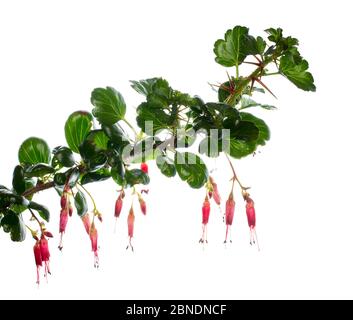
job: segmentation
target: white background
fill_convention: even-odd
[[[204,191],[190,189],[177,178],[167,180],[150,164],[151,178],[147,217],[137,213],[134,244],[136,253],[127,252],[126,207],[118,225],[118,233],[113,233],[113,208],[117,192],[112,181],[87,186],[95,195],[100,209],[104,214],[104,223],[99,225],[101,268],[94,271],[89,241],[77,216],[69,221],[63,254],[57,250],[58,234],[59,199],[53,190],[39,195],[36,199],[50,206],[52,218],[49,228],[56,236],[51,242],[53,276],[38,289],[35,284],[35,269],[32,250],[33,240],[29,237],[21,244],[11,242],[8,236],[0,232],[0,298],[111,298],[115,299],[210,298],[230,299],[263,298],[353,298],[352,222],[352,120],[352,108],[349,95],[352,90],[351,33],[352,27],[350,1],[192,1],[19,1],[13,0],[0,3],[1,48],[0,53],[0,153],[0,182],[10,186],[13,166],[17,163],[17,151],[21,142],[29,136],[44,137],[52,147],[65,143],[63,126],[68,115],[76,109],[91,110],[89,98],[92,88],[110,85],[122,92],[129,107],[130,120],[134,121],[134,109],[142,99],[129,86],[128,80],[162,75],[177,89],[201,96],[208,101],[217,99],[207,83],[225,80],[225,69],[214,62],[213,44],[228,29],[238,24],[248,26],[252,34],[257,35],[269,27],[283,27],[285,34],[299,37],[303,56],[308,60],[317,85],[317,93],[306,93],[297,89],[284,78],[268,79],[268,84],[280,98],[276,101],[267,95],[266,100],[277,105],[278,112],[256,112],[267,121],[272,130],[272,140],[257,155],[235,163],[238,174],[245,185],[250,185],[256,205],[261,253],[248,245],[248,229],[242,201],[238,194],[232,246],[225,248],[222,243],[225,231],[220,212],[213,206],[209,226],[209,246],[204,249],[198,244],[201,228],[201,208]],[[231,173],[224,159],[219,158],[215,175],[223,195],[228,193]],[[213,161],[208,161],[211,169],[215,165]]]

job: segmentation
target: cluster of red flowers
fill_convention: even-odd
[[[33,236],[36,242],[34,246],[34,254],[37,271],[37,282],[39,285],[40,279],[39,269],[44,265],[46,278],[50,271],[49,263],[50,257],[48,242],[47,238],[53,238],[52,234],[45,229],[41,224],[41,235],[40,240],[34,231]],[[199,243],[208,243],[207,236],[207,227],[209,220],[211,209],[210,199],[213,199],[217,206],[221,206],[221,197],[216,183],[211,176],[206,186],[207,192],[202,207],[202,235]],[[66,184],[63,191],[60,201],[61,206],[59,227],[60,239],[59,249],[63,250],[63,235],[65,232],[69,217],[71,217],[73,212],[73,207],[71,201],[73,193],[68,183]],[[81,216],[84,228],[90,239],[92,250],[94,254],[94,267],[99,268],[98,245],[98,232],[94,220],[96,216],[102,222],[102,216],[95,207],[93,214],[93,218],[91,220],[91,213],[87,212]],[[255,244],[256,237],[256,219],[254,206],[254,202],[247,191],[243,189],[243,197],[246,203],[246,213],[250,230],[250,244]],[[235,203],[232,189],[225,204],[225,215],[224,219],[226,226],[225,244],[228,240],[231,242],[230,229],[233,223]],[[134,230],[135,216],[132,202],[127,218],[127,228],[129,241],[126,250],[130,247],[133,252],[132,239],[134,235]],[[122,189],[115,203],[115,208],[114,215],[116,219],[119,218],[122,211],[125,195],[124,189]],[[148,193],[148,190],[144,190],[140,193],[135,190],[133,195],[137,195],[137,197],[142,214],[146,216],[147,208],[146,203],[142,196],[143,192]],[[146,163],[141,163],[141,170],[148,174],[148,167]]]
[[[212,198],[219,207],[221,204],[221,198],[219,193],[217,184],[211,176],[207,185],[207,192],[202,207],[202,235],[199,243],[208,243],[207,236],[207,225],[208,225],[211,208],[209,199]],[[250,198],[249,194],[244,188],[242,194],[246,204],[246,212],[248,223],[250,230],[250,245],[254,244],[257,237],[255,228],[256,226],[256,218],[255,214],[254,201]],[[225,212],[224,219],[226,226],[226,231],[224,243],[227,243],[227,241],[232,242],[231,237],[231,227],[233,223],[235,208],[235,204],[233,192],[233,186],[232,189],[225,204]]]
[[[48,231],[43,230],[41,231],[42,233],[40,239],[35,235],[33,235],[33,237],[36,241],[36,242],[33,248],[34,252],[35,262],[37,270],[37,284],[41,283],[40,282],[40,272],[39,274],[40,267],[42,267],[44,262],[45,274],[46,279],[49,273],[50,275],[50,268],[49,264],[50,258],[50,254],[47,237],[48,238],[52,238],[54,236]]]

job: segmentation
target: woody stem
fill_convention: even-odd
[[[46,190],[51,188],[54,187],[54,182],[52,181],[53,182],[49,182],[39,185],[38,185],[30,189],[29,189],[22,194],[23,197],[27,197],[32,195],[40,191]]]

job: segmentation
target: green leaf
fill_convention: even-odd
[[[256,149],[256,143],[252,142],[249,142],[230,137],[228,140],[224,141],[225,147],[224,151],[228,153],[234,158],[239,159],[249,155],[253,153]]]
[[[81,217],[85,215],[88,211],[88,207],[86,198],[84,194],[79,190],[78,190],[75,196],[75,206],[77,210],[77,214]]]
[[[216,137],[208,135],[205,138],[200,141],[199,148],[199,153],[207,155],[209,157],[214,158],[219,156],[220,151],[222,151],[222,146],[221,141],[216,135]]]
[[[108,146],[109,139],[106,134],[105,134],[103,130],[95,130],[93,136],[93,140],[96,146],[101,150],[107,150]]]
[[[253,107],[260,107],[266,110],[274,110],[278,109],[276,107],[271,105],[263,104],[258,103],[252,99],[248,96],[242,96],[241,103],[240,101],[240,106],[239,110],[242,110]]]
[[[111,170],[111,175],[113,179],[118,185],[123,186],[125,183],[125,170],[122,162],[121,160],[118,164],[117,161],[114,166]]]
[[[115,149],[119,152],[121,152],[126,145],[129,145],[129,139],[124,130],[120,127],[119,123],[114,125],[107,126],[102,124],[102,128],[107,137],[109,138],[111,143],[108,142],[108,147]]]
[[[26,189],[26,183],[24,177],[24,170],[22,166],[18,165],[17,165],[14,170],[13,174],[13,178],[12,182],[13,188],[16,192],[17,194],[21,195]]]
[[[208,176],[208,172],[206,167],[204,163],[201,158],[196,155],[192,153],[186,152],[181,152],[183,153],[176,152],[174,162],[177,171],[179,176],[182,180],[187,182],[192,188],[201,188],[207,182]]]
[[[70,187],[73,188],[76,184],[78,181],[80,177],[80,172],[78,168],[72,168],[74,169],[69,169],[66,174],[68,180],[67,180]]]
[[[35,202],[31,201],[29,204],[28,208],[32,209],[37,211],[41,218],[48,222],[49,222],[50,218],[50,213],[48,209],[44,206]]]
[[[283,36],[283,30],[280,28],[274,29],[276,28],[270,28],[265,30],[265,32],[269,35],[268,38],[271,42],[278,43],[282,40]]]
[[[266,43],[264,39],[262,37],[258,36],[256,39],[256,49],[258,54],[263,55],[266,48]]]
[[[248,142],[255,142],[258,140],[259,134],[259,130],[255,124],[251,121],[247,121],[243,119],[237,123],[232,129],[231,127],[230,136],[235,138],[237,138],[236,139]]]
[[[287,54],[281,57],[280,62],[279,69],[282,74],[296,86],[301,89],[307,91],[316,91],[316,88],[314,84],[314,79],[311,73],[307,71],[309,67],[308,62],[301,57],[290,54]]]
[[[21,145],[18,154],[19,162],[22,164],[27,164],[32,165],[30,164],[44,163],[48,164],[50,161],[50,149],[47,143],[42,139],[36,137],[32,137],[25,140]]]
[[[148,137],[144,139],[139,141],[134,144],[128,158],[131,163],[140,163],[155,159],[156,155],[156,152],[154,148],[155,144],[154,137]],[[125,161],[125,156],[124,159]]]
[[[38,164],[33,165],[25,168],[25,176],[30,178],[37,177],[42,177],[44,176],[55,172],[54,168],[46,164],[42,163],[38,163]]]
[[[161,173],[167,177],[171,177],[175,176],[176,172],[176,169],[173,160],[166,156],[159,155],[156,159],[156,163],[158,168],[160,169]]]
[[[168,111],[165,111],[163,105],[159,108],[154,104],[148,102],[144,102],[138,106],[137,111],[137,115],[136,122],[143,132],[147,132],[147,123],[149,122],[153,124],[152,133],[154,134],[156,131],[166,129],[172,124],[172,119]]]
[[[81,179],[81,184],[88,184],[88,183],[104,181],[110,178],[111,176],[110,170],[106,168],[103,168],[95,172],[90,172],[83,175]]]
[[[213,129],[218,129],[220,130],[224,128],[228,129],[235,125],[240,118],[239,113],[236,109],[227,104],[221,103],[207,103],[201,107],[202,111],[199,116],[194,119],[194,127],[195,131],[202,129],[208,130]]]
[[[197,136],[195,131],[193,129],[191,124],[183,128],[177,129],[177,134],[175,143],[175,147],[189,147],[193,145],[196,140]]]
[[[214,52],[216,55],[216,62],[226,67],[238,66],[244,61],[247,55],[254,54],[258,53],[256,47],[256,40],[252,36],[248,35],[248,28],[240,26],[236,26],[236,27],[226,32],[224,39],[220,39],[215,42],[214,48]]]
[[[55,166],[66,167],[71,167],[75,165],[75,159],[72,150],[67,147],[63,146],[58,146],[60,147],[55,148],[52,153],[53,153],[52,166],[57,167]]]
[[[20,214],[24,212],[24,211],[28,209],[26,206],[15,204],[11,204],[13,205],[10,205],[9,209],[17,214]]]
[[[140,184],[147,185],[150,181],[148,174],[144,173],[142,170],[138,169],[133,169],[131,170],[126,170],[125,173],[125,180],[128,186],[132,187],[133,186],[137,184]]]
[[[64,186],[67,180],[67,177],[65,173],[56,173],[54,176],[54,182],[56,186]]]
[[[149,78],[151,79],[139,80],[140,81],[131,80],[131,86],[134,90],[143,95],[147,97],[147,96],[153,92],[153,86],[158,79],[159,78]]]
[[[259,131],[257,141],[256,139],[256,144],[259,145],[265,145],[266,143],[270,138],[270,130],[266,123],[261,119],[256,117],[253,115],[249,113],[241,112],[240,114],[243,121],[251,122],[252,123],[257,127]]]
[[[89,112],[83,111],[76,111],[70,115],[66,122],[65,127],[65,135],[68,145],[73,152],[79,153],[79,147],[84,140],[91,129],[93,124],[93,120],[92,116]]]
[[[91,171],[95,171],[100,169],[106,164],[107,160],[106,150],[108,141],[103,131],[99,130],[93,130],[88,134],[86,138],[79,147],[80,154],[83,160],[87,167]],[[106,142],[102,141],[105,140]]]
[[[124,100],[121,94],[112,87],[108,87],[104,88],[97,88],[92,91],[91,98],[91,103],[95,107],[92,112],[95,117],[97,118],[100,123],[106,125],[110,125],[114,124],[120,120],[124,118],[126,110],[126,105]]]
[[[12,204],[22,205],[28,207],[29,203],[29,201],[25,198],[19,195],[18,195],[7,189],[0,189],[0,208],[5,208]]]
[[[25,178],[25,191],[26,191],[33,188],[36,184],[36,180],[35,179]],[[26,199],[31,200],[33,198],[34,194],[28,196],[26,196]]]
[[[8,210],[7,214],[1,219],[1,227],[2,225],[4,231],[8,233],[10,233],[11,240],[15,242],[21,242],[25,240],[26,236],[26,228],[22,218],[22,214],[16,214],[15,212]]]

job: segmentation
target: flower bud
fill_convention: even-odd
[[[141,163],[140,168],[144,173],[148,174],[148,167],[147,163]]]
[[[143,198],[139,195],[138,199],[139,201],[141,211],[145,216],[146,214],[147,208],[146,203]]]

